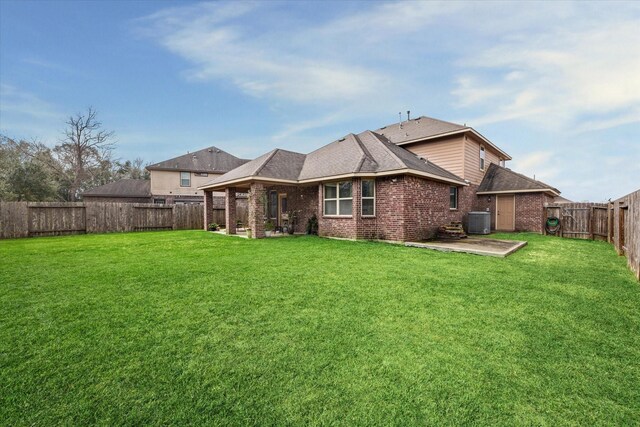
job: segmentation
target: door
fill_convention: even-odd
[[[287,218],[286,214],[288,209],[287,202],[287,194],[285,193],[279,193],[278,196],[278,206],[279,204],[278,211],[279,212],[278,219],[278,226],[281,227],[288,224],[285,223]]]
[[[503,231],[515,231],[515,195],[498,195],[496,198],[496,230]]]

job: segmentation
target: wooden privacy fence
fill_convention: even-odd
[[[0,239],[70,234],[98,233],[155,230],[204,229],[203,205],[171,205],[116,203],[62,203],[40,202],[0,202]]]
[[[611,227],[610,240],[614,245],[618,254],[626,256],[629,268],[635,273],[637,279],[640,280],[640,190],[636,191],[618,199],[611,203],[609,213],[610,223]]]
[[[608,240],[609,234],[609,216],[608,205],[605,203],[564,203],[560,204],[546,205],[546,218],[555,217],[560,220],[560,228],[556,234],[561,237],[598,240]]]

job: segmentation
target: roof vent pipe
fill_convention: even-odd
[[[410,119],[410,110],[407,110],[407,121],[411,120]]]
[[[402,129],[402,123],[401,112],[399,112],[399,128]]]

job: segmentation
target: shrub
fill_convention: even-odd
[[[306,228],[306,233],[308,234],[317,235],[318,233],[318,222],[317,217],[315,214],[311,217],[310,217],[307,223]]]

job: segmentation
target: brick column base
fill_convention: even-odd
[[[226,234],[236,234],[236,226],[237,222],[236,211],[236,193],[235,188],[231,187],[225,189],[225,210]]]
[[[213,223],[213,196],[211,191],[204,190],[204,230],[208,230],[209,224]]]
[[[265,238],[264,222],[264,218],[266,195],[266,190],[262,183],[252,183],[249,194],[248,205],[248,212],[249,228],[251,228],[253,238]]]

